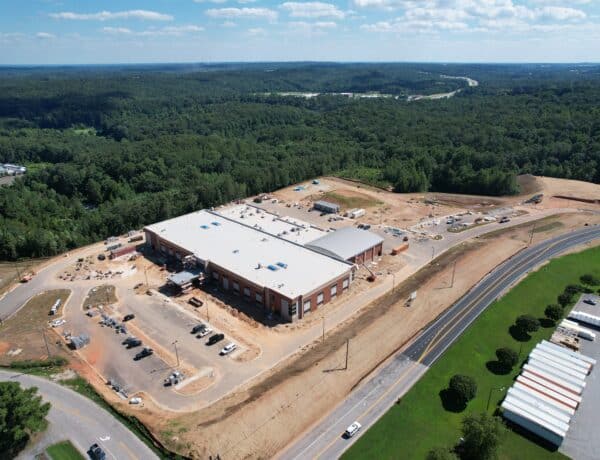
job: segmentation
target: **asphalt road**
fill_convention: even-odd
[[[572,248],[600,237],[600,226],[590,226],[545,241],[523,250],[500,265],[487,275],[464,296],[426,327],[407,348],[389,360],[367,381],[354,390],[341,404],[281,453],[278,458],[286,460],[315,459],[319,458],[326,459],[338,458],[403,395],[414,385],[427,370],[462,333],[490,304],[522,277],[545,261],[563,253]],[[359,433],[349,440],[342,438],[342,433],[353,421],[359,421],[363,427]]]
[[[35,386],[39,388],[39,394],[52,405],[48,418],[50,425],[38,443],[20,454],[19,458],[32,458],[49,444],[68,439],[84,454],[92,444],[97,443],[106,451],[107,459],[118,460],[135,460],[158,459],[154,452],[130,431],[110,414],[90,400],[72,390],[40,377],[0,370],[0,381],[17,381],[26,387]]]

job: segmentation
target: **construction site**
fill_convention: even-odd
[[[72,367],[121,412],[137,416],[166,448],[198,459],[218,454],[223,458],[270,458],[308,428],[392,354],[406,344],[494,267],[529,245],[582,226],[600,224],[598,185],[527,176],[521,178],[522,195],[502,198],[438,194],[399,194],[342,179],[326,177],[149,225],[44,262],[43,266],[30,268],[31,278],[6,293],[2,300],[25,305],[33,295],[53,291],[42,307],[50,312],[55,296],[61,300],[61,308],[28,327],[45,329],[54,352],[71,357]],[[44,349],[35,338],[35,353],[27,352],[28,344],[15,332],[0,338],[1,362],[9,363],[17,349],[22,356],[39,357]],[[271,435],[274,426],[287,426],[277,438]],[[131,398],[140,398],[141,404],[130,404]]]

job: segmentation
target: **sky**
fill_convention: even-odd
[[[254,0],[0,0],[0,65],[148,63],[252,61],[354,61],[470,62],[600,62],[600,0],[335,0],[313,1]]]

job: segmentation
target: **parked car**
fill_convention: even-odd
[[[142,345],[142,341],[139,339],[135,338],[126,343],[126,345],[128,349],[134,348]]]
[[[89,453],[88,454],[92,460],[105,460],[106,458],[106,454],[102,448],[96,443],[94,443],[89,449],[87,453]]]
[[[218,334],[214,334],[208,339],[207,344],[207,345],[211,345],[215,344],[224,339],[224,334],[220,333],[216,333]]]
[[[213,330],[212,329],[207,327],[207,328],[200,330],[196,337],[199,338],[205,337],[207,335],[213,332]]]
[[[191,334],[195,334],[206,328],[206,325],[205,325],[201,323],[194,326],[191,331]]]
[[[97,256],[98,260],[103,261],[107,258],[106,257],[104,254],[100,254]]]
[[[134,397],[129,400],[129,404],[136,405],[141,404],[142,402],[142,398],[140,397]]]
[[[179,371],[174,371],[165,379],[163,383],[165,387],[166,386],[177,385],[180,381],[184,380],[185,376]]]
[[[144,358],[153,354],[153,349],[148,347],[144,347],[142,350],[135,355],[134,360],[139,360]]]
[[[499,221],[500,224],[505,223],[510,222],[510,218],[509,218],[506,216],[502,217]]]
[[[57,327],[62,325],[66,323],[66,320],[61,318],[62,319],[58,319],[51,321],[51,326],[53,327]]]
[[[124,322],[129,321],[135,318],[135,315],[133,314],[128,314],[124,316],[123,321]]]
[[[583,300],[583,302],[589,305],[596,306],[597,304],[598,303],[594,300],[590,298],[587,298]]]
[[[224,356],[229,354],[234,351],[237,347],[237,346],[235,343],[231,342],[221,349],[220,354],[220,355]]]
[[[347,439],[348,439],[354,436],[362,427],[362,426],[358,421],[354,421],[346,430],[343,436]]]
[[[195,297],[191,297],[188,301],[188,303],[195,307],[200,307],[203,305],[203,301]]]

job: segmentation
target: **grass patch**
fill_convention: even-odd
[[[460,436],[461,421],[466,414],[485,411],[490,390],[502,387],[509,387],[519,372],[520,364],[538,342],[551,336],[554,327],[543,327],[524,341],[519,341],[509,332],[517,316],[528,313],[538,318],[544,318],[544,308],[555,301],[567,284],[578,284],[580,276],[586,273],[600,276],[600,248],[593,248],[580,253],[568,255],[554,260],[530,275],[521,282],[504,297],[490,306],[465,332],[451,348],[439,359],[416,385],[391,409],[344,455],[344,459],[383,458],[423,459],[431,448],[455,445]],[[529,438],[510,430],[499,451],[499,460],[565,458],[562,454],[544,447]],[[443,409],[442,397],[450,379],[455,374],[464,374],[474,377],[478,386],[478,394],[461,413]],[[520,351],[520,362],[510,373],[494,373],[495,350],[501,347],[509,347]],[[501,391],[492,391],[489,413],[494,411],[505,395]]]
[[[63,441],[50,446],[45,450],[52,460],[84,460],[85,457],[76,449],[70,441]]]
[[[563,227],[565,225],[564,224],[558,221],[557,221],[545,224],[538,227],[537,226],[533,229],[533,233],[538,233],[552,230]]]
[[[20,311],[0,325],[0,346],[6,350],[0,357],[0,365],[9,365],[16,359],[23,361],[31,360],[35,361],[48,360],[48,349],[51,355],[66,355],[65,344],[48,330],[48,321],[61,316],[63,311],[64,305],[71,291],[65,289],[44,292],[31,298]],[[57,299],[61,299],[61,304],[55,316],[50,316],[49,313],[52,306]],[[11,349],[22,349],[17,355],[12,356],[5,353]]]
[[[345,209],[356,208],[368,208],[382,204],[382,202],[377,200],[366,194],[354,192],[350,192],[346,194],[338,191],[331,191],[323,194],[322,199],[331,202],[338,204],[341,207]]]
[[[0,294],[6,290],[10,286],[14,283],[17,282],[22,275],[30,271],[42,261],[48,259],[42,258],[44,259],[31,259],[12,262],[0,262]]]
[[[101,305],[109,305],[118,301],[115,292],[115,288],[113,285],[103,284],[105,285],[98,286],[91,289],[88,294],[83,303],[83,308],[84,310]]]

